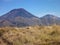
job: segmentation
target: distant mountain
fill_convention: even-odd
[[[42,25],[52,25],[57,24],[55,25],[60,25],[60,17],[59,17],[49,14],[46,15],[40,18],[42,22]]]
[[[41,22],[39,18],[30,13],[24,9],[22,8],[18,9],[14,9],[9,12],[5,14],[0,17],[0,26],[19,26],[17,27],[22,26],[31,26],[36,25],[40,25]]]
[[[0,27],[7,26],[12,26],[13,27],[18,26],[16,27],[25,26],[30,26],[41,25],[45,26],[43,25],[52,25],[57,24],[55,25],[60,25],[60,17],[55,16],[50,14],[48,14],[40,18],[37,17],[30,13],[24,9],[22,8],[18,8],[20,9],[14,9],[7,13],[1,16],[0,17]]]

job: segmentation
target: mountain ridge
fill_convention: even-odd
[[[40,20],[39,18],[30,13],[24,9],[20,8],[22,9],[14,9],[2,16],[1,16],[0,20],[0,24],[3,24],[4,26],[8,26],[4,24],[4,22],[6,22],[5,20],[9,21],[8,22],[12,22],[10,23],[14,25],[11,26],[24,26],[24,25],[27,26],[31,25],[35,25],[39,24]],[[2,21],[3,23],[1,23]],[[9,25],[9,24],[8,23],[8,25]],[[21,24],[22,24],[22,25],[21,25]]]
[[[35,16],[29,12],[22,8],[18,8],[20,9],[14,9],[7,13],[1,16],[0,17],[0,27],[3,26],[18,26],[16,27],[25,26],[29,26],[40,25],[44,25],[42,26],[47,25],[51,25],[55,24],[60,25],[60,17],[55,16],[50,14],[44,15],[46,16],[40,17],[40,18]]]

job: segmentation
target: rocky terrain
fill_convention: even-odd
[[[51,14],[46,14],[45,16],[41,17],[37,17],[32,14],[24,9],[22,8],[18,8],[20,9],[14,9],[5,14],[1,16],[0,17],[0,27],[10,26],[11,27],[19,27],[30,26],[34,26],[38,25],[41,26],[41,25],[45,26],[48,25],[46,26],[51,25],[57,24],[55,25],[60,25],[60,17],[55,16]]]

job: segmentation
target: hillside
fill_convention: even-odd
[[[40,18],[35,16],[29,12],[22,8],[18,8],[20,9],[14,9],[5,14],[1,16],[0,17],[0,27],[4,27],[8,26],[13,27],[19,27],[32,26],[40,25],[41,27],[41,25],[45,26],[48,25],[46,26],[51,25],[57,24],[55,25],[60,25],[60,17],[55,16],[51,14],[48,14],[42,17],[40,17]]]
[[[40,21],[41,22],[39,18],[30,13],[24,9],[22,8],[18,8],[20,9],[14,9],[5,14],[0,17],[0,27],[9,26],[14,27],[18,26],[16,27],[29,26],[36,25],[40,25]]]
[[[52,26],[36,26],[22,27],[17,28],[19,27],[4,27],[0,28],[0,45],[60,45],[60,26],[54,25]]]
[[[60,17],[55,16],[51,14],[48,14],[40,18],[42,23],[42,25],[52,25],[57,24],[55,25],[60,25]]]

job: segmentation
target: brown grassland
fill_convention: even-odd
[[[60,26],[54,25],[52,26],[36,26],[22,27],[1,27],[0,30],[0,45],[60,45]]]

